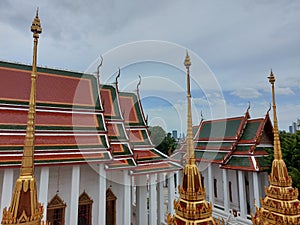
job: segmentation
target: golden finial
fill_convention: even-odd
[[[38,10],[39,10],[37,7],[36,15],[32,23],[31,30],[33,33],[33,37],[35,38],[39,38],[39,34],[43,33],[42,32],[42,30],[39,17],[38,14]]]
[[[274,88],[275,81],[275,77],[271,68],[270,76],[268,77],[272,87],[272,99],[273,111],[274,129],[273,127],[274,135],[274,158],[278,160],[280,160],[282,159],[282,155],[280,143],[278,128],[277,114],[276,109],[275,92],[275,86]]]
[[[186,56],[184,62],[187,72],[187,102],[188,100],[187,109],[187,139],[186,137],[187,145],[187,163],[193,164],[194,162],[195,164],[194,153],[193,134],[192,127],[192,121],[191,102],[191,96],[190,73],[189,68],[191,65],[190,56],[189,58],[188,51],[186,51]]]
[[[269,78],[269,82],[273,85],[275,83],[275,79],[274,75],[272,71],[272,70],[271,68],[270,75],[268,78]]]
[[[188,50],[186,50],[186,55],[185,59],[184,64],[186,68],[190,67],[191,65],[190,57],[188,53]]]

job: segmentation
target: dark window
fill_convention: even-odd
[[[55,195],[52,199],[48,204],[47,209],[47,221],[52,225],[64,225],[65,223],[65,211],[66,205],[58,195]]]
[[[78,225],[91,225],[92,223],[92,204],[93,202],[88,195],[84,192],[80,195],[79,199],[78,214]]]
[[[229,197],[231,203],[232,201],[232,184],[229,180]]]
[[[217,192],[217,179],[214,179],[214,195],[216,199],[218,197]]]
[[[116,225],[116,197],[113,193],[109,187],[106,192],[106,225]]]

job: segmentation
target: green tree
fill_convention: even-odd
[[[171,136],[171,133],[167,133],[159,126],[155,126],[153,127],[149,127],[149,130],[151,134],[151,138],[156,148],[157,149],[161,152],[167,155],[170,155],[175,149],[177,145],[177,143],[175,139]]]
[[[166,133],[162,127],[158,126],[149,126],[149,128],[151,139],[154,145],[157,146],[162,142],[166,135]]]
[[[292,177],[293,182],[293,186],[298,188],[299,190],[300,188],[300,130],[296,133],[292,134],[282,131],[279,135],[280,135],[280,139],[282,154],[283,160],[284,160],[288,170],[289,175]],[[266,149],[269,154],[268,158],[267,156],[267,161],[270,166],[270,168],[269,172],[271,172],[271,168],[272,162],[274,158],[274,154],[273,149],[268,149],[269,148]]]

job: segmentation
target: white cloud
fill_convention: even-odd
[[[250,99],[257,98],[261,96],[261,93],[257,90],[253,88],[242,88],[231,92],[231,95],[234,95],[244,99]]]

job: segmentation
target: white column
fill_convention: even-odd
[[[248,174],[249,186],[248,184],[249,196],[249,201],[250,213],[253,212],[255,212],[254,199],[253,181],[253,172],[247,172]]]
[[[172,172],[168,174],[168,214],[169,212],[172,216],[175,212],[173,203],[175,198],[175,188],[174,179],[174,175]]]
[[[133,175],[131,178],[132,185],[131,192],[132,204],[136,205],[134,204],[136,204],[136,200],[134,199],[136,199],[135,184],[135,178]]]
[[[2,191],[1,202],[1,210],[2,210],[6,207],[8,209],[10,205],[12,196],[13,186],[13,178],[14,172],[13,174],[13,169],[9,168],[10,169],[5,169],[4,171]],[[0,221],[2,221],[2,211],[0,213]]]
[[[178,181],[176,189],[178,193],[178,185],[182,186],[182,171],[184,170],[179,170],[178,173]]]
[[[157,198],[158,204],[158,223],[159,225],[165,220],[164,215],[164,195],[163,191],[164,179],[164,175],[161,173],[159,174],[158,175],[157,190],[158,194]]]
[[[72,168],[72,174],[71,187],[71,191],[70,210],[70,224],[77,224],[78,222],[78,208],[79,194],[80,176],[80,166],[78,165],[74,165]]]
[[[129,175],[127,170],[126,170],[124,171],[123,172],[124,183],[123,190],[123,214],[124,218],[123,219],[122,224],[126,225],[130,225],[131,223],[131,210],[132,206],[131,201],[131,178]]]
[[[238,171],[238,176],[239,190],[239,194],[240,210],[240,215],[242,218],[246,218],[247,212],[246,198],[245,181],[244,172],[242,171]]]
[[[156,174],[150,174],[149,177],[149,224],[152,225],[156,225],[157,223],[157,198],[156,181]]]
[[[141,225],[148,225],[148,221],[147,204],[147,191],[146,176],[141,175],[136,177],[136,220],[136,224]]]
[[[103,164],[100,164],[99,167],[98,175],[99,177],[99,186],[98,188],[99,194],[98,198],[99,196],[98,203],[99,201],[98,214],[98,225],[102,225],[106,224],[106,172]]]
[[[209,201],[213,203],[211,204],[214,204],[214,200],[213,191],[214,188],[213,183],[212,166],[211,162],[208,166],[208,187],[209,197]]]
[[[48,192],[49,174],[49,167],[42,167],[40,172],[40,176],[39,193],[39,202],[41,202],[43,204],[44,208],[43,221],[46,222],[48,198]]]
[[[229,213],[229,209],[230,205],[229,200],[229,192],[228,188],[229,184],[228,179],[228,171],[225,169],[221,170],[223,171],[223,188],[224,204],[224,209],[226,213]]]
[[[254,198],[255,202],[258,207],[260,207],[260,200],[259,187],[259,183],[258,174],[257,172],[253,172],[253,182]]]

